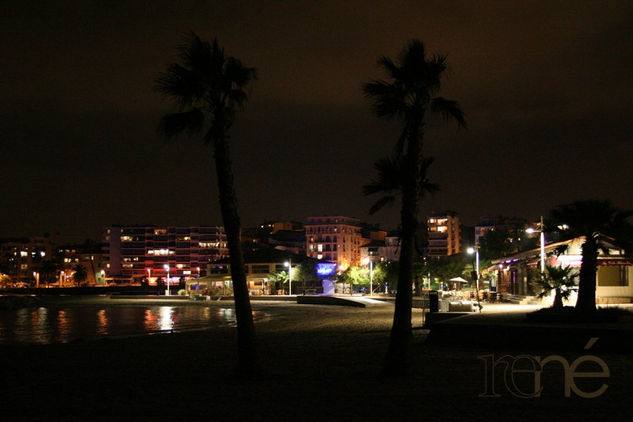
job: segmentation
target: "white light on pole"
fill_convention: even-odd
[[[481,305],[479,299],[479,245],[477,244],[474,248],[470,246],[467,250],[468,254],[475,254],[476,264],[475,268],[476,278],[476,291],[478,307],[479,312],[481,313]]]
[[[292,271],[291,260],[288,260],[290,261],[284,263],[284,266],[288,268],[289,290],[289,295],[292,295]]]
[[[168,264],[165,264],[164,267],[167,273],[166,285],[167,287],[166,291],[166,295],[169,296],[170,294],[169,278],[170,276],[170,268]]]
[[[479,247],[477,244],[474,249],[472,246],[467,249],[467,253],[472,255],[474,252],[475,256],[475,261],[476,265],[475,268],[477,279],[478,280],[479,280],[479,276],[480,270],[479,265],[480,261],[479,256]]]
[[[540,224],[540,229],[538,230],[531,228],[526,229],[526,232],[530,234],[534,233],[539,230],[540,234],[540,263],[541,273],[545,273],[545,240],[544,229],[543,218],[541,215]]]

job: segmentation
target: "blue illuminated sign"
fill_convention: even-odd
[[[334,263],[318,263],[316,269],[316,271],[317,275],[322,276],[326,276],[334,274],[336,270],[336,264]]]

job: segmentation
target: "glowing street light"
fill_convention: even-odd
[[[289,295],[292,295],[292,273],[291,260],[290,260],[286,262],[285,261],[284,266],[288,268],[289,287]]]
[[[479,264],[480,261],[479,256],[479,244],[474,247],[470,247],[467,249],[467,253],[471,255],[475,253],[476,268],[475,266],[477,281],[479,280],[479,275],[480,271]]]
[[[369,264],[370,272],[370,297],[373,293],[373,261],[368,257],[369,258],[365,258],[364,261],[365,264]]]
[[[165,263],[164,268],[167,272],[166,287],[167,285],[166,294],[168,297],[170,294],[169,275],[170,277],[170,268],[168,264],[166,264]]]
[[[477,301],[479,313],[481,313],[481,305],[479,299],[479,246],[477,243],[474,248],[470,246],[467,250],[467,253],[473,255],[471,254],[475,254],[476,266],[475,265],[476,285],[476,289]]]
[[[540,261],[541,273],[545,273],[545,240],[544,229],[543,218],[541,215],[540,224],[540,229],[529,228],[525,230],[527,233],[532,234],[536,232],[540,232]]]

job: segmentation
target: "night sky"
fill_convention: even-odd
[[[438,120],[430,121],[425,139],[425,153],[437,157],[429,178],[441,184],[441,191],[421,204],[421,214],[447,209],[456,210],[466,224],[474,224],[480,216],[500,214],[534,219],[559,204],[583,198],[608,198],[622,208],[633,208],[633,68],[633,1],[313,1],[152,1],[65,1],[34,7],[45,2],[3,1],[0,7],[0,92],[0,237],[60,232],[63,239],[98,238],[106,225],[144,223],[179,225],[221,224],[211,150],[195,139],[168,143],[155,131],[161,115],[173,109],[153,89],[153,81],[175,58],[184,33],[193,30],[204,38],[217,37],[228,53],[259,70],[246,111],[238,115],[232,135],[235,178],[243,226],[259,224],[263,219],[304,220],[308,215],[333,214],[353,216],[391,228],[398,224],[398,207],[368,217],[373,198],[362,197],[362,186],[373,177],[373,161],[391,152],[400,127],[374,118],[360,88],[364,82],[384,76],[375,64],[380,55],[395,57],[409,38],[421,38],[430,53],[448,54],[449,69],[441,95],[458,101],[467,115],[467,132]]]

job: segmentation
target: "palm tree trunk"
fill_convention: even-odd
[[[553,303],[553,308],[558,309],[562,309],[563,307],[562,297],[560,288],[556,288],[558,289],[555,289],[555,295]]]
[[[585,241],[582,246],[582,262],[580,270],[578,298],[575,309],[580,312],[586,313],[590,313],[596,310],[596,277],[598,250],[598,246],[595,238],[588,234]]]
[[[240,222],[237,207],[237,202],[233,186],[233,177],[228,145],[223,134],[219,134],[214,137],[214,146],[216,170],[218,180],[219,196],[222,216],[227,239],[233,286],[238,340],[238,373],[248,376],[253,374],[256,369],[255,332],[245,270],[245,264],[242,251],[240,237]]]
[[[412,293],[413,267],[415,248],[415,236],[417,228],[417,215],[421,152],[421,138],[419,134],[419,125],[411,125],[414,129],[410,130],[407,155],[404,160],[405,171],[402,176],[402,198],[401,219],[402,229],[397,290],[393,322],[387,354],[382,374],[386,376],[400,375],[406,372],[408,365],[407,352],[412,334]]]

